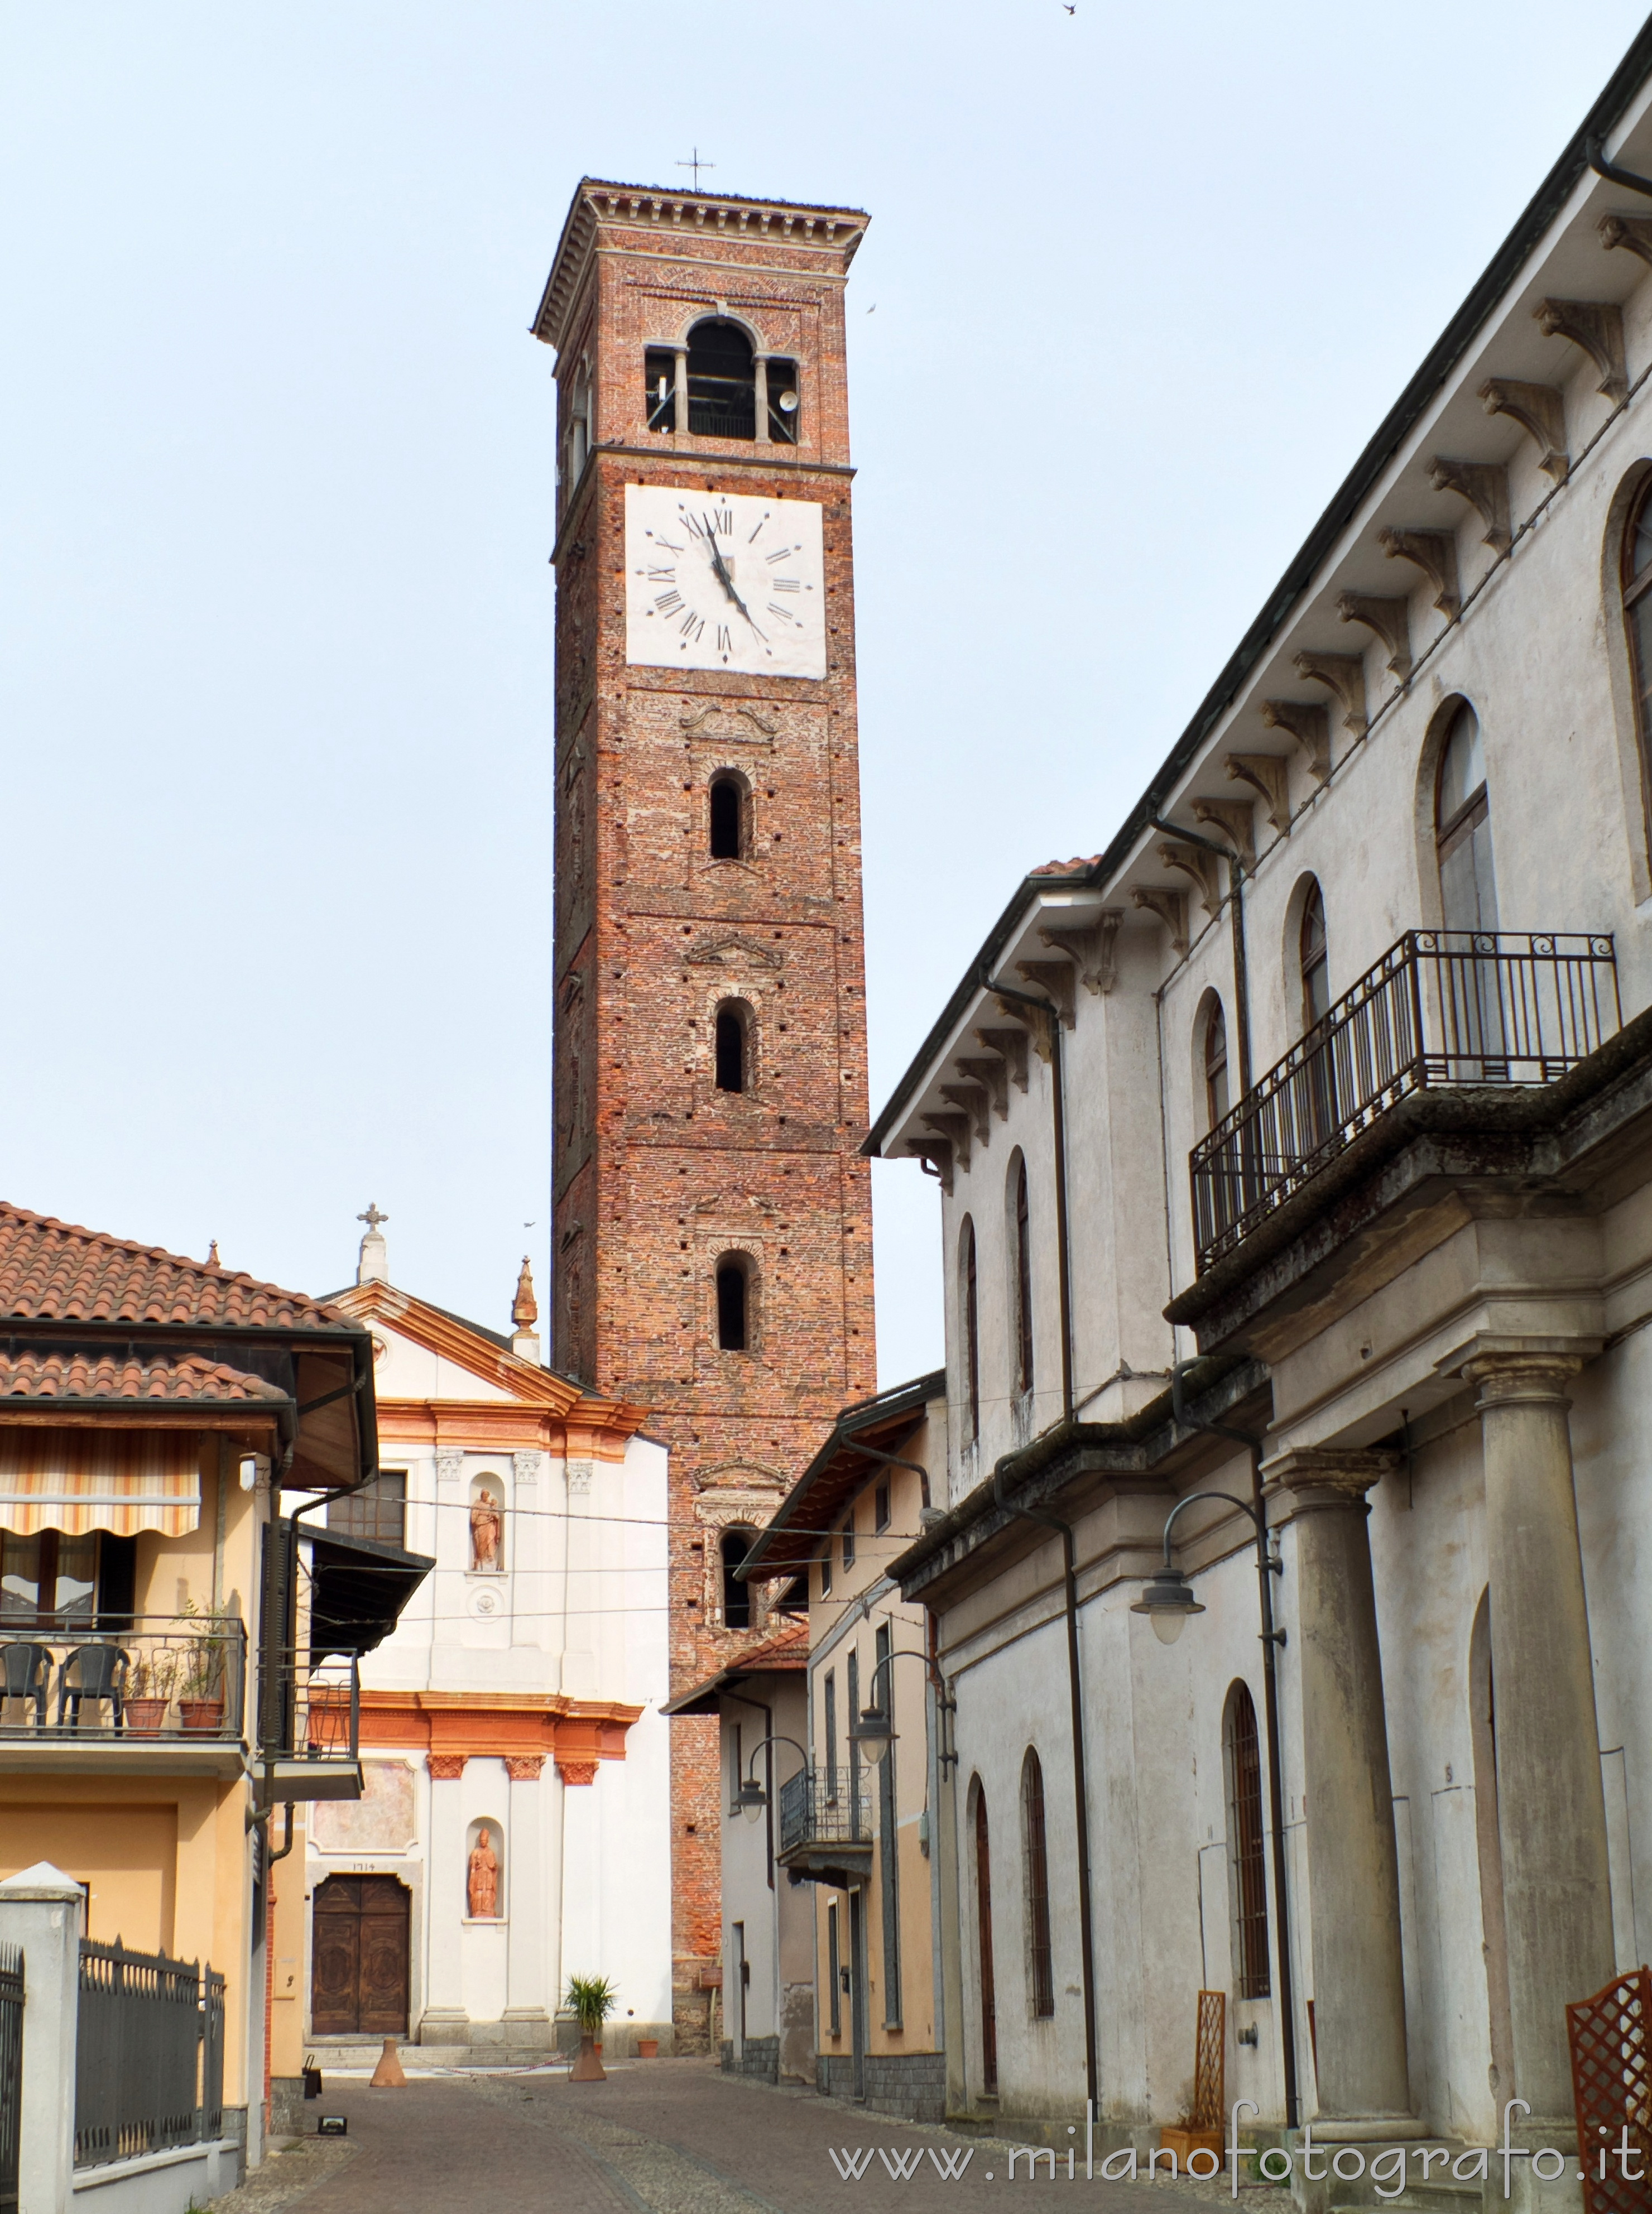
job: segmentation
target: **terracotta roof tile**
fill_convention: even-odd
[[[1031,877],[1080,875],[1086,873],[1095,866],[1100,857],[1093,855],[1087,857],[1076,857],[1065,861],[1055,860],[1034,868],[1028,872]]]
[[[6,1398],[180,1402],[254,1402],[284,1404],[287,1396],[278,1387],[226,1365],[194,1355],[169,1358],[105,1355],[93,1360],[80,1353],[38,1355],[26,1349],[9,1355],[0,1352],[0,1405]]]
[[[91,1231],[0,1202],[0,1321],[6,1318],[246,1328],[349,1326],[345,1317],[308,1297],[155,1247]]]

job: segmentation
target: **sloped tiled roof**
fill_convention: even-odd
[[[1086,872],[1095,865],[1099,856],[1074,857],[1068,861],[1054,860],[1032,869],[1028,873],[1031,877],[1080,875]]]
[[[0,1203],[0,1323],[7,1318],[237,1328],[348,1327],[345,1317],[310,1299],[235,1272]]]
[[[238,1403],[256,1402],[284,1404],[287,1396],[277,1386],[222,1363],[188,1355],[174,1359],[107,1355],[93,1360],[80,1353],[38,1355],[26,1349],[10,1355],[0,1352],[0,1405],[5,1399]]]
[[[669,1716],[697,1712],[715,1714],[714,1700],[723,1687],[757,1673],[805,1671],[808,1662],[811,1627],[805,1619],[733,1655],[710,1675],[665,1703],[661,1710]]]

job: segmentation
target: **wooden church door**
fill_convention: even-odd
[[[349,2034],[407,2034],[409,2006],[409,1893],[395,1878],[333,1876],[315,1890],[313,1906],[312,2033],[317,2038]]]

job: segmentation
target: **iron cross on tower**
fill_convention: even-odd
[[[676,166],[690,168],[693,174],[693,187],[697,191],[699,174],[702,168],[708,170],[715,167],[714,163],[702,160],[699,156],[696,144],[689,160],[677,162]]]

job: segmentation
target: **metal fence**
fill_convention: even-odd
[[[24,1965],[22,1951],[18,1947],[0,1945],[0,2214],[18,2214],[22,2074],[21,2070],[24,1997]]]
[[[210,1968],[83,1939],[80,1954],[75,2119],[75,2166],[83,2168],[211,2139],[222,2133],[225,1979]]]
[[[859,1788],[864,1770],[806,1768],[792,1776],[782,1786],[780,1795],[780,1850],[782,1853],[812,1844],[872,1844],[869,1795]]]
[[[1564,1075],[1621,1027],[1613,942],[1610,934],[1515,934],[1414,931],[1401,938],[1192,1151],[1190,1165],[1198,1267],[1202,1271],[1231,1251],[1385,1112],[1410,1093],[1430,1089],[1548,1085]]]

